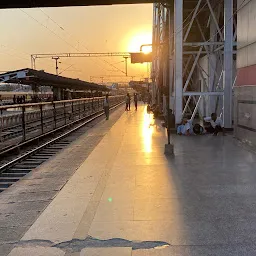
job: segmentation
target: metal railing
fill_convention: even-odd
[[[0,106],[0,110],[1,114],[0,119],[0,150],[13,146],[39,136],[53,131],[63,127],[63,128],[85,118],[93,115],[103,110],[104,97],[96,97],[94,98],[85,98],[73,100],[68,100],[26,104],[19,104],[8,106]],[[124,95],[119,96],[109,96],[110,107],[115,105],[124,101]]]

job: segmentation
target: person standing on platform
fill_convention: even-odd
[[[107,94],[104,100],[104,111],[106,116],[106,120],[110,119],[109,118],[109,99],[108,94]]]
[[[126,100],[126,106],[125,111],[128,111],[129,109],[130,97],[128,92],[125,100]]]
[[[129,93],[128,94],[128,110],[130,111],[131,97]]]
[[[14,95],[13,98],[13,104],[16,104],[16,95]]]
[[[134,93],[134,99],[135,109],[137,112],[137,109],[138,97],[136,93]]]

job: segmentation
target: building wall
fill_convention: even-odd
[[[256,148],[256,28],[256,0],[238,0],[237,7],[239,10],[237,14],[237,78],[236,85],[234,88],[234,122],[235,136],[239,139]]]

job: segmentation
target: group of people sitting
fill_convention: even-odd
[[[224,136],[225,134],[225,132],[222,121],[220,117],[219,116],[218,118],[216,113],[212,113],[210,117],[205,117],[204,120],[204,125],[202,126],[199,124],[195,124],[194,126],[191,119],[183,119],[181,124],[177,127],[177,134],[180,135],[188,135],[186,136],[193,135],[200,135],[204,134],[209,133],[213,134],[213,136],[217,136],[219,132],[222,132]]]

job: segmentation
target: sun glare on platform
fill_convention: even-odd
[[[152,151],[152,136],[154,127],[152,125],[154,121],[153,119],[153,115],[147,113],[147,109],[145,108],[144,112],[142,132],[143,139],[144,151],[147,153],[151,153]]]

